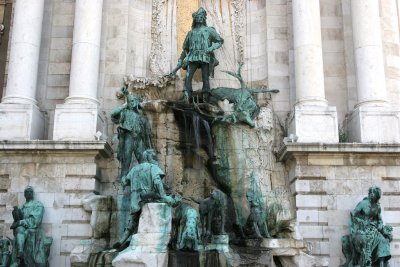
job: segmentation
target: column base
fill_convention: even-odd
[[[297,136],[297,142],[312,142],[335,143],[339,143],[338,128],[338,122],[336,108],[327,106],[305,105],[304,106],[296,105],[294,111],[291,116],[289,124],[288,135],[293,134]]]
[[[104,121],[99,112],[97,105],[90,103],[81,103],[79,104],[60,104],[56,106],[54,118],[53,140],[89,141],[96,140],[96,132],[98,131],[102,132],[104,138],[105,133],[104,130]]]
[[[375,143],[400,143],[400,109],[390,107],[374,106],[359,106],[346,118],[346,125],[348,136],[348,142]]]
[[[32,104],[16,104],[12,103],[8,104],[2,103],[0,105],[0,140],[33,140],[44,139],[45,127],[45,120],[44,116],[37,106]]]

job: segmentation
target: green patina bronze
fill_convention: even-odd
[[[187,112],[195,112],[208,121],[214,123],[214,124],[219,122],[235,124],[239,122],[245,123],[252,127],[255,127],[254,119],[258,114],[260,109],[253,95],[259,93],[278,93],[279,90],[248,88],[240,75],[242,65],[239,65],[236,72],[228,71],[222,71],[240,80],[241,88],[220,87],[214,88],[206,92],[195,92],[190,100],[190,103],[180,101],[176,102],[170,102],[171,107],[177,110]],[[219,102],[222,102],[227,101],[233,105],[233,111],[225,111],[219,106]]]
[[[5,237],[0,236],[0,267],[5,267],[9,266],[9,264],[11,253],[10,246],[11,248],[11,240]]]
[[[149,149],[143,152],[143,162],[133,167],[126,176],[123,176],[121,180],[123,187],[130,186],[131,195],[130,206],[130,216],[124,232],[121,238],[112,246],[115,248],[121,248],[125,245],[132,234],[136,233],[142,206],[146,203],[153,202],[159,202],[166,203],[172,206],[177,204],[182,199],[178,196],[170,196],[165,193],[164,186],[162,180],[165,175],[163,171],[160,168],[156,159],[155,150]]]
[[[25,189],[24,194],[26,201],[21,208],[15,206],[12,213],[14,221],[10,228],[13,229],[14,238],[10,267],[16,267],[29,266],[48,267],[48,260],[52,238],[45,236],[41,228],[41,224],[44,212],[44,206],[40,201],[34,200],[34,190],[30,185]]]
[[[127,101],[125,105],[119,107],[111,111],[110,116],[113,123],[121,125],[118,128],[118,141],[119,139],[117,158],[121,164],[121,177],[127,174],[130,168],[132,160],[133,153],[139,163],[143,162],[143,152],[147,149],[151,148],[151,141],[150,137],[151,133],[150,127],[146,117],[141,114],[140,110],[141,98],[131,95],[125,86],[121,90]]]
[[[211,194],[211,196],[201,201],[200,202],[199,207],[200,219],[201,217],[202,236],[207,242],[211,235],[221,235],[225,234],[225,226],[224,228],[225,220],[225,202],[223,193],[219,189],[214,189]]]
[[[198,213],[193,207],[186,203],[182,203],[175,209],[175,216],[173,220],[174,232],[174,238],[172,241],[174,244],[176,249],[180,250],[197,251],[200,243],[200,239],[198,231]]]
[[[236,72],[226,71],[222,71],[236,78],[240,81],[241,88],[237,88],[219,87],[211,90],[209,100],[210,104],[218,105],[218,102],[221,101],[227,100],[234,105],[234,109],[232,114],[217,118],[216,117],[217,121],[228,122],[230,123],[243,122],[253,127],[255,126],[254,119],[259,113],[259,107],[254,99],[253,94],[260,93],[278,93],[280,90],[273,90],[259,89],[247,88],[245,83],[241,76],[241,69],[243,65],[239,65]]]
[[[4,33],[5,27],[3,24],[0,24],[0,46],[2,42],[2,37]]]
[[[347,262],[340,267],[387,267],[389,263],[388,262],[391,257],[389,244],[392,239],[392,227],[390,226],[384,225],[381,216],[381,209],[379,201],[381,196],[381,190],[378,186],[369,188],[368,196],[358,203],[351,216],[350,234],[342,237],[342,250]]]
[[[197,69],[201,69],[203,85],[202,91],[207,94],[210,90],[210,86],[209,77],[214,75],[214,67],[218,65],[219,63],[215,56],[213,51],[221,47],[224,41],[214,28],[207,26],[206,21],[207,12],[202,8],[200,8],[192,14],[193,21],[192,26],[192,30],[187,33],[183,46],[183,49],[180,58],[176,67],[169,75],[170,76],[174,75],[180,68],[187,69],[184,88],[184,97],[187,101],[192,93],[192,81],[194,74]]]
[[[268,230],[267,221],[267,215],[265,211],[265,206],[263,202],[262,196],[256,182],[256,177],[253,171],[250,177],[251,187],[251,191],[247,192],[246,197],[249,202],[250,206],[250,212],[243,230],[244,230],[244,234],[246,238],[260,238],[258,239],[267,238],[271,238]]]

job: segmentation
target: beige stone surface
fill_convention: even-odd
[[[339,235],[347,231],[347,214],[365,194],[369,186],[380,185],[385,193],[381,203],[384,208],[384,219],[396,224],[399,204],[399,147],[389,144],[368,144],[364,142],[398,142],[398,110],[400,102],[399,18],[400,4],[398,0],[374,0],[375,23],[363,12],[357,19],[353,5],[366,2],[359,0],[319,0],[320,27],[311,33],[321,36],[322,59],[309,66],[311,57],[295,48],[293,34],[296,29],[302,31],[294,18],[293,1],[287,0],[218,1],[108,0],[104,2],[101,18],[100,58],[94,75],[85,76],[76,88],[78,93],[90,87],[80,88],[84,83],[91,81],[91,95],[96,95],[98,100],[97,112],[105,126],[98,126],[93,116],[85,121],[80,111],[72,119],[81,123],[65,129],[75,132],[76,141],[94,140],[93,132],[100,130],[113,148],[117,148],[116,129],[108,115],[111,109],[122,104],[115,96],[126,76],[147,78],[173,68],[180,53],[184,36],[191,26],[191,13],[201,5],[208,11],[208,25],[215,27],[225,40],[224,46],[215,52],[220,62],[211,86],[238,86],[238,82],[220,70],[234,70],[238,62],[245,62],[242,75],[248,86],[257,87],[266,85],[281,92],[269,96],[260,93],[256,96],[258,103],[264,105],[271,99],[270,109],[261,111],[255,131],[246,128],[234,133],[239,147],[245,149],[246,164],[243,171],[238,169],[231,171],[236,175],[248,175],[254,169],[261,178],[261,187],[267,201],[275,201],[278,197],[284,199],[288,212],[285,216],[291,219],[296,213],[299,232],[312,237],[309,241],[312,245],[314,254],[324,259],[330,253],[329,266],[337,266],[343,263]],[[118,161],[114,158],[94,158],[94,154],[87,152],[92,143],[44,142],[0,143],[0,231],[10,234],[8,228],[11,221],[10,207],[24,202],[22,191],[26,184],[31,183],[38,189],[37,196],[46,206],[44,224],[46,231],[55,235],[51,263],[55,266],[70,266],[69,252],[75,247],[84,246],[91,235],[90,222],[94,213],[83,209],[82,201],[94,192],[112,196],[116,199],[123,194],[116,178],[119,172]],[[69,93],[76,2],[72,1],[45,0],[41,35],[30,32],[28,42],[40,43],[37,72],[7,66],[4,77],[17,71],[18,89],[29,87],[29,97],[37,100],[37,111],[42,112],[44,119],[35,120],[28,111],[14,113],[2,106],[0,117],[0,139],[59,139],[54,129],[59,113],[55,114],[56,104],[62,104]],[[165,88],[153,88],[133,91],[138,95],[145,94],[146,102],[144,110],[152,126],[153,147],[157,150],[160,163],[167,175],[166,180],[172,191],[199,198],[216,185],[206,169],[207,153],[203,148],[196,153],[199,159],[193,168],[185,168],[180,139],[182,133],[172,111],[165,106],[165,100],[179,99],[183,86],[183,71],[176,81]],[[310,133],[308,142],[326,142],[303,147],[296,143],[281,154],[286,163],[277,162],[274,153],[283,136],[288,134],[288,114],[293,112],[296,99],[296,80],[303,74],[294,72],[296,64],[310,70],[308,74],[319,73],[317,85],[325,90],[319,92],[337,112],[337,123],[306,118],[297,123]],[[368,120],[351,120],[355,105],[365,98],[381,97],[386,88],[389,108],[362,114],[369,116]],[[328,124],[341,133],[347,134],[342,141],[361,141],[365,144],[327,144],[320,124]],[[375,61],[376,55],[367,50],[357,53],[360,36],[381,48],[383,60]],[[399,243],[394,242],[392,246],[393,255],[391,266],[400,266]],[[366,74],[370,65],[377,62],[384,66],[379,76]],[[312,94],[318,87],[311,85],[312,80],[305,79],[301,93]],[[357,91],[363,81],[372,89]],[[201,83],[197,77],[194,82],[195,90],[201,89]],[[77,229],[83,234],[80,238],[72,235]],[[5,83],[3,96],[11,94]],[[356,136],[345,132],[353,127]],[[9,62],[12,42],[10,42],[7,57]],[[31,75],[29,81],[21,77],[27,73]],[[77,68],[79,74],[85,63],[82,57],[81,67]],[[362,35],[360,28],[364,28],[369,33]],[[396,225],[394,232],[397,237],[400,231]],[[299,209],[293,213],[296,199]],[[300,37],[303,41],[308,35],[304,32]],[[161,99],[157,105],[150,102]],[[369,134],[361,138],[361,132]]]
[[[35,198],[43,203],[45,210],[42,226],[46,234],[53,237],[53,242],[50,254],[50,266],[69,266],[70,259],[69,254],[74,248],[85,243],[88,247],[104,247],[105,243],[104,237],[99,233],[101,221],[101,213],[106,211],[93,205],[90,209],[84,206],[84,199],[98,192],[99,182],[96,178],[96,157],[108,157],[110,153],[109,147],[103,142],[63,142],[41,141],[28,141],[0,142],[0,184],[2,188],[0,194],[0,222],[1,220],[0,235],[12,237],[12,232],[9,228],[13,221],[11,213],[14,206],[21,205],[25,202],[23,192],[26,186],[33,186],[35,190]],[[107,221],[110,215],[106,214]]]
[[[348,233],[349,214],[355,207],[368,193],[368,187],[377,186],[381,187],[383,195],[381,200],[383,220],[385,224],[396,225],[400,222],[399,208],[391,208],[396,205],[399,188],[399,176],[396,159],[400,152],[400,147],[395,145],[354,144],[330,145],[326,144],[321,146],[317,144],[287,144],[285,151],[291,157],[281,157],[289,159],[294,178],[291,187],[293,192],[296,196],[296,213],[299,233],[305,241],[310,243],[312,254],[321,258],[329,257],[329,266],[335,266],[344,262],[344,257],[341,252],[341,243],[340,238]],[[397,242],[393,241],[391,245],[393,258],[391,265],[397,266],[396,260],[399,256],[396,248]],[[394,227],[394,236],[398,235],[397,228]]]
[[[113,267],[125,266],[131,267],[148,266],[158,266],[163,267],[168,265],[168,251],[167,246],[170,240],[172,216],[172,209],[166,203],[147,203],[142,208],[142,212],[140,216],[138,232],[132,236],[132,237],[129,247],[119,253],[117,257],[112,262]]]

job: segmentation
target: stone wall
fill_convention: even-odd
[[[400,5],[399,1],[393,0],[388,1],[381,1],[381,21],[382,27],[383,43],[385,58],[385,64],[386,84],[389,98],[392,104],[398,106],[400,103],[399,97],[400,91],[399,92],[400,78],[400,44],[399,9]]]
[[[297,144],[288,143],[281,154],[281,159],[285,160],[289,170],[289,177],[292,193],[295,197],[298,228],[298,232],[303,239],[312,245],[312,255],[329,258],[329,266],[338,266],[344,263],[344,256],[341,251],[341,236],[349,234],[350,211],[353,211],[358,202],[368,195],[368,188],[372,186],[379,186],[382,190],[381,202],[383,222],[393,227],[393,240],[391,244],[392,257],[390,266],[396,267],[400,266],[400,213],[399,204],[400,186],[399,147],[390,145],[344,144],[338,145]]]
[[[269,83],[269,88],[278,88],[281,92],[272,98],[276,111],[283,121],[291,110],[295,100],[295,87],[293,83],[292,16],[290,0],[238,1],[230,3],[222,1],[220,5],[208,0],[202,3],[209,13],[208,24],[214,26],[225,38],[225,48],[216,51],[218,58],[222,59],[213,82],[213,86],[224,84],[237,84],[230,77],[218,71],[224,69],[233,69],[236,63],[241,61],[245,62],[244,78],[250,85],[257,86]],[[98,96],[102,110],[106,113],[116,105],[115,93],[122,84],[125,75],[132,74],[137,77],[148,77],[152,75],[150,58],[160,56],[150,54],[150,49],[161,42],[162,48],[159,53],[165,53],[165,66],[154,67],[167,72],[174,66],[181,50],[181,44],[177,42],[177,12],[192,12],[177,9],[177,3],[152,1],[106,0],[104,4],[102,23],[101,58]],[[61,104],[68,95],[75,5],[75,1],[53,0],[46,0],[40,56],[37,97],[41,110],[45,112],[47,117],[45,139],[52,139],[55,104]],[[357,102],[356,86],[355,82],[350,1],[335,1],[320,1],[322,42],[323,46],[325,85],[326,97],[329,103],[337,108],[340,126],[347,112],[351,111]],[[397,105],[399,91],[397,86],[400,80],[398,47],[399,45],[398,0],[380,1],[380,11],[385,63],[386,86],[391,104]],[[259,102],[265,101],[265,95],[259,95]],[[179,92],[182,85],[182,79],[176,87]],[[202,85],[195,82],[195,89]],[[158,33],[152,33],[152,29],[158,29]]]
[[[100,183],[97,175],[99,172],[97,164],[99,158],[106,158],[110,156],[109,146],[104,142],[97,142],[55,143],[50,141],[24,142],[0,142],[0,236],[14,237],[10,227],[13,221],[11,212],[14,206],[21,206],[25,201],[23,192],[28,185],[33,186],[35,191],[35,199],[41,201],[45,208],[42,226],[47,236],[54,237],[50,252],[50,266],[70,266],[70,253],[75,247],[83,244],[89,247],[96,243],[101,243],[105,247],[106,241],[105,237],[94,239],[96,231],[93,227],[92,210],[84,207],[84,200],[88,197],[99,193]]]
[[[252,131],[240,126],[232,131],[239,136],[240,149],[246,149],[246,157],[255,159],[246,163],[245,174],[249,175],[252,170],[257,170],[262,177],[264,193],[272,189],[291,190],[296,201],[300,235],[313,244],[313,254],[330,258],[330,266],[337,266],[342,260],[340,236],[348,232],[347,216],[359,200],[366,195],[368,186],[375,184],[382,187],[384,194],[382,201],[384,221],[394,226],[395,239],[392,244],[393,266],[400,266],[399,235],[399,183],[400,171],[397,167],[398,147],[350,145],[323,146],[315,148],[311,145],[287,145],[287,157],[285,163],[275,163],[274,147],[287,133],[285,122],[296,101],[296,80],[294,66],[293,21],[292,0],[272,0],[192,1],[191,5],[185,5],[185,1],[143,0],[104,0],[101,22],[102,26],[99,75],[97,93],[100,114],[104,119],[103,137],[115,150],[116,146],[116,126],[111,123],[108,113],[123,102],[115,97],[126,76],[147,78],[167,72],[174,67],[181,51],[183,38],[190,26],[191,13],[201,4],[208,12],[208,25],[215,27],[225,40],[224,46],[215,52],[220,62],[211,86],[227,86],[238,87],[238,82],[220,70],[234,70],[237,62],[244,62],[243,77],[250,87],[266,85],[281,92],[272,96],[269,112],[261,113],[260,121],[271,118],[270,110],[275,113],[273,128],[281,127],[282,134],[265,135],[265,129]],[[66,143],[33,141],[26,143],[0,143],[0,212],[1,232],[11,237],[10,227],[12,206],[23,203],[23,190],[28,183],[37,189],[37,198],[46,205],[44,225],[46,232],[54,237],[51,264],[55,266],[69,266],[69,254],[74,247],[87,245],[94,235],[90,212],[85,210],[81,200],[94,192],[116,197],[121,193],[116,180],[119,172],[117,160],[99,153],[109,148],[103,143]],[[69,92],[75,9],[76,0],[45,0],[36,95],[38,106],[46,118],[44,139],[52,140],[55,106],[63,103]],[[325,97],[330,106],[336,107],[339,127],[358,102],[351,5],[353,0],[319,0],[320,10]],[[201,196],[199,189],[203,186],[199,176],[208,181],[210,174],[205,170],[206,160],[198,161],[200,171],[184,170],[181,142],[182,132],[171,109],[167,108],[164,101],[155,100],[177,99],[182,91],[184,72],[180,72],[174,84],[161,88],[134,91],[135,94],[147,93],[144,110],[152,126],[153,144],[157,151],[160,163],[167,174],[167,182],[176,192]],[[379,88],[387,88],[388,105],[400,106],[400,41],[399,24],[400,0],[378,0],[384,58],[385,82]],[[267,94],[258,94],[257,101],[264,106],[268,101]],[[1,46],[1,58],[8,59],[4,42]],[[194,78],[194,90],[201,88],[200,79]],[[0,4],[6,3],[10,6],[15,1],[1,0]],[[4,65],[4,77],[7,78],[8,69]],[[305,125],[310,129],[319,125]],[[243,136],[249,139],[243,144]],[[206,153],[200,150],[201,157]]]

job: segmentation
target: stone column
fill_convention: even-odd
[[[352,113],[348,116],[347,125],[349,141],[356,142],[379,142],[400,143],[400,110],[389,106],[387,99],[384,65],[379,9],[379,0],[364,1],[362,0],[351,0],[351,7],[356,76],[357,83],[358,103]]]
[[[320,13],[319,0],[293,0],[292,3],[295,64],[296,102],[292,115],[289,130],[289,134],[293,134],[297,136],[297,142],[324,142],[333,143],[338,142],[338,134],[337,115],[335,107],[329,107],[325,98],[323,64],[321,38]]]
[[[386,83],[385,79],[383,53],[380,21],[379,12],[379,0],[366,1],[360,0],[351,0],[351,10],[353,30],[354,53],[355,57],[356,75],[358,99],[358,106],[366,106],[387,105]]]
[[[73,40],[69,94],[64,104],[56,106],[53,136],[53,140],[94,140],[98,125],[101,121],[98,111],[98,105],[97,96],[99,72],[101,31],[103,0],[76,0]]]
[[[44,9],[44,0],[17,0],[15,5],[12,32],[11,36],[10,55],[8,69],[8,75],[6,92],[0,105],[0,140],[19,140],[42,139],[44,132],[44,117],[37,106],[36,95],[38,68],[41,41],[42,25]]]

